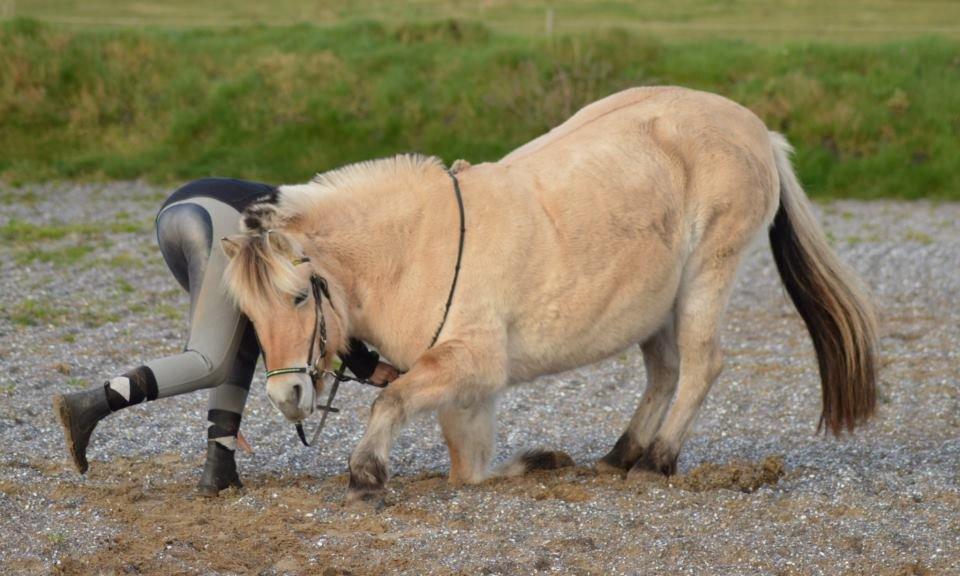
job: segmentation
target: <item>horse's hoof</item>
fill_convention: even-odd
[[[678,452],[674,450],[669,449],[659,441],[655,441],[651,447],[634,465],[628,474],[628,478],[633,478],[648,472],[652,472],[660,474],[664,476],[671,476],[675,474],[677,469]]]
[[[91,434],[99,421],[111,412],[103,388],[96,388],[91,390],[63,395],[55,395],[53,399],[54,410],[62,427],[68,450],[74,465],[80,474],[84,474],[88,469],[88,462],[86,456],[86,451]]]
[[[349,480],[349,489],[352,491],[358,491],[362,492],[372,490],[382,490],[387,480],[388,472],[386,463],[369,452],[353,459],[349,466],[350,479]]]
[[[604,458],[596,461],[594,465],[595,471],[602,474],[613,474],[620,475],[627,471],[624,468],[616,464],[613,464]]]
[[[203,472],[197,488],[197,495],[210,498],[217,497],[220,491],[231,487],[241,489],[243,485],[238,475],[235,458],[235,452],[230,450],[213,440],[208,440],[207,447],[207,456]]]
[[[620,436],[612,449],[602,458],[595,465],[596,471],[603,473],[621,473],[629,471],[641,457],[645,451],[640,447],[629,437],[626,432]]]
[[[357,509],[367,509],[378,510],[384,507],[386,491],[382,486],[378,488],[366,488],[362,489],[352,488],[348,489],[345,504],[346,507]]]

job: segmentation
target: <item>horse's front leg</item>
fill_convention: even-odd
[[[391,383],[378,397],[373,404],[366,432],[350,458],[350,478],[347,501],[374,499],[382,492],[389,474],[389,453],[396,436],[407,421],[421,412],[448,407],[457,403],[467,403],[488,397],[506,384],[505,355],[500,346],[479,338],[479,342],[454,340],[444,342],[424,353],[407,373]]]
[[[496,426],[496,396],[491,394],[484,397],[477,398],[470,402],[454,402],[440,408],[438,420],[449,451],[450,461],[449,481],[453,484],[475,484],[483,481],[489,476],[488,465],[494,453]]]

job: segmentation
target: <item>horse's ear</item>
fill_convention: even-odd
[[[242,247],[244,242],[248,241],[246,236],[242,235],[235,235],[230,237],[225,237],[221,239],[221,246],[228,259],[233,259]]]

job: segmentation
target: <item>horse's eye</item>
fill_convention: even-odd
[[[295,297],[293,301],[294,306],[298,307],[302,304],[304,303],[307,298],[308,294],[306,292],[302,292]]]

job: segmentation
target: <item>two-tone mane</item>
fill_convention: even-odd
[[[262,309],[279,299],[296,295],[302,288],[297,268],[293,262],[303,254],[302,249],[284,232],[311,228],[315,216],[324,211],[324,203],[336,195],[348,198],[361,192],[376,193],[379,183],[390,182],[391,189],[401,186],[414,187],[428,170],[446,170],[440,158],[416,154],[402,154],[393,157],[359,162],[318,174],[310,181],[304,184],[280,186],[271,201],[250,205],[241,216],[241,230],[246,237],[246,241],[236,242],[237,249],[226,269],[224,279],[227,290],[241,309]]]
[[[425,173],[434,170],[446,170],[443,163],[438,157],[415,154],[403,154],[392,157],[359,162],[318,174],[310,181],[304,184],[279,186],[276,201],[272,204],[274,211],[270,219],[261,224],[270,228],[307,220],[323,208],[323,204],[334,195],[349,197],[359,194],[385,194],[389,190],[408,188],[415,188]],[[247,212],[256,211],[259,205],[249,207]]]

